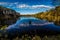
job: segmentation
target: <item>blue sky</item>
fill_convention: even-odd
[[[60,2],[58,1],[57,3],[56,0],[2,0],[4,1],[0,0],[0,5],[4,6],[8,8],[10,8],[15,10],[21,14],[35,14],[36,13],[45,11],[51,9],[55,7],[56,4],[57,6]]]

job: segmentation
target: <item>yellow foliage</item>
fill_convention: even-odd
[[[0,30],[4,30],[7,26],[8,25],[6,25],[2,26],[2,28]]]

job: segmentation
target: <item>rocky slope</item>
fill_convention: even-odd
[[[0,6],[0,28],[5,25],[9,25],[14,24],[19,17],[20,15],[20,13],[19,13],[14,10],[7,8]]]

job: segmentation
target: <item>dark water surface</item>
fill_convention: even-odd
[[[22,31],[22,30],[26,31],[38,29],[41,30],[46,30],[59,31],[60,33],[60,26],[53,25],[55,24],[52,22],[48,22],[47,20],[43,20],[33,17],[20,17],[15,24],[11,25],[6,28],[6,30],[14,31],[17,30]],[[21,24],[22,24],[22,25],[21,26]],[[37,24],[37,25],[36,26],[36,24]],[[38,26],[38,24],[39,24],[39,25]]]

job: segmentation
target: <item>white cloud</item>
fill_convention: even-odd
[[[14,2],[14,4],[18,4],[20,2]]]
[[[0,2],[0,5],[5,6],[8,8],[17,8],[16,5],[20,4],[18,3],[20,2],[12,2],[14,3],[6,2]],[[15,5],[16,6],[14,6],[14,5]]]
[[[52,8],[54,7],[43,5],[34,5],[30,7],[34,8]]]
[[[31,6],[24,4],[20,4],[16,6],[18,7],[16,8],[27,8]]]
[[[8,5],[6,6],[18,5],[18,2],[11,3],[9,2],[0,2],[0,5],[5,5],[3,6]]]
[[[5,5],[9,3],[6,2],[0,2],[0,5]]]
[[[50,6],[44,5],[30,5],[32,6],[24,4],[20,4],[16,6],[18,7],[16,8],[28,8],[32,9],[41,8],[50,8],[48,9],[55,8]]]

